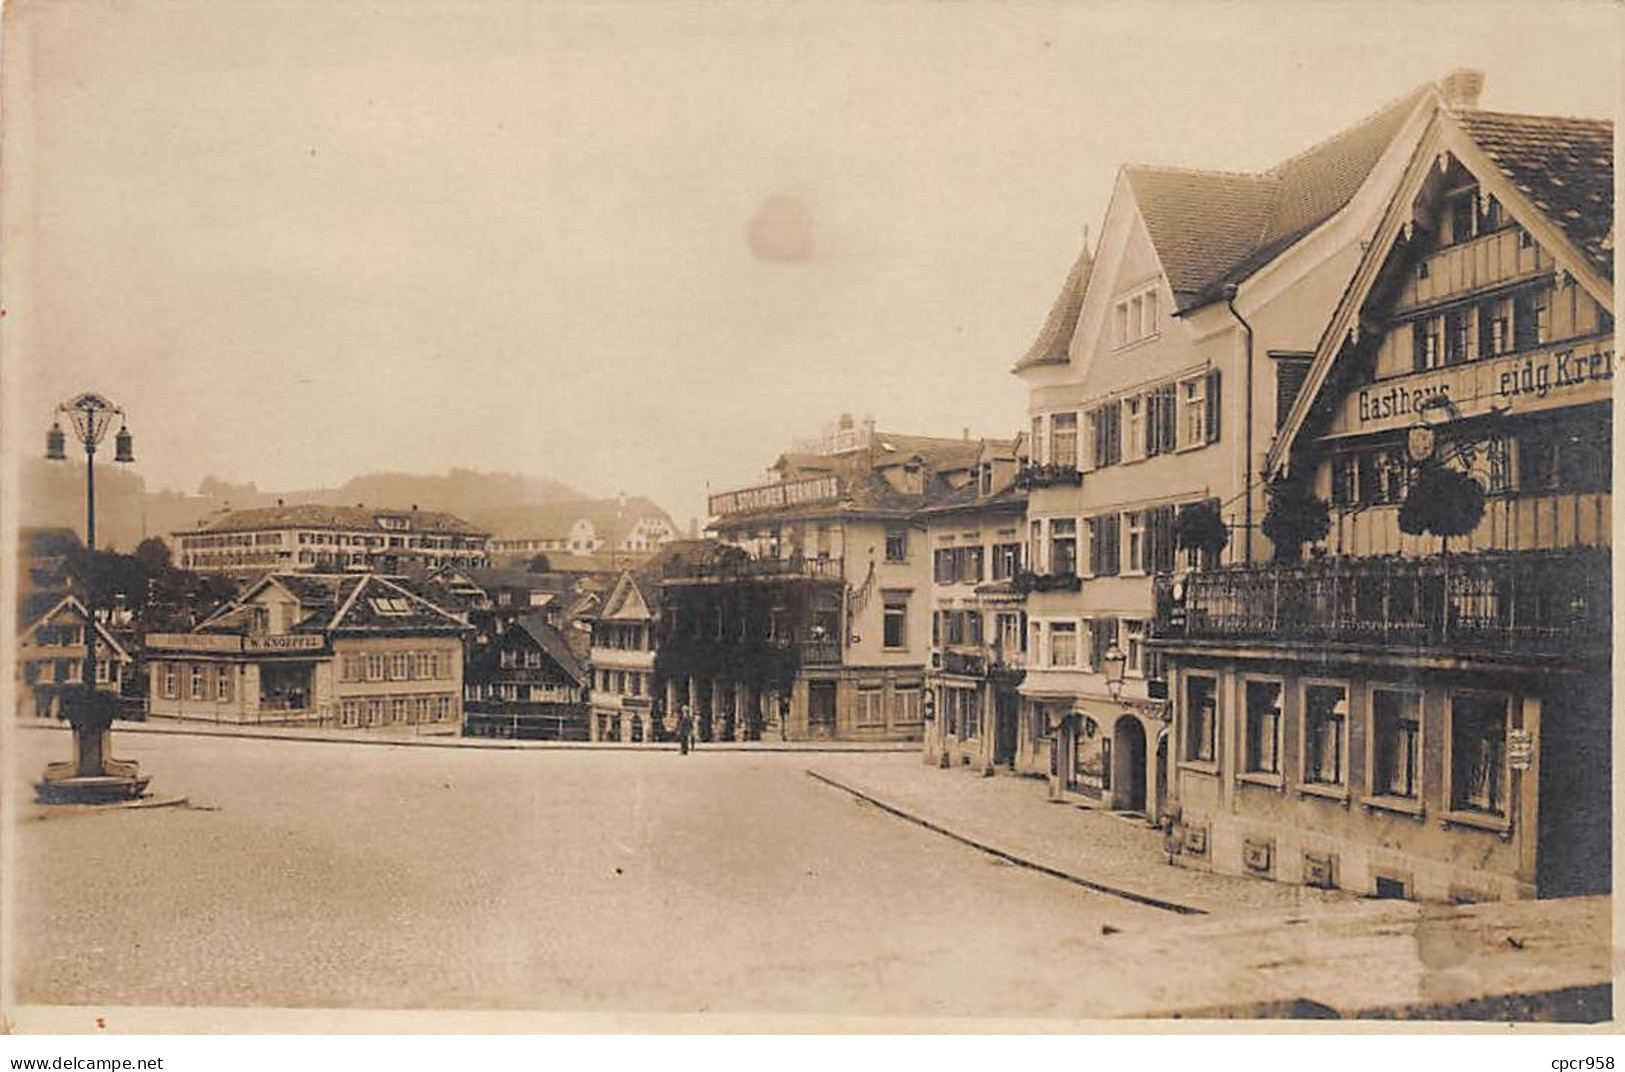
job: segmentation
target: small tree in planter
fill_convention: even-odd
[[[1184,505],[1179,508],[1175,526],[1177,544],[1180,550],[1196,550],[1203,568],[1211,568],[1230,540],[1230,532],[1215,501],[1205,500],[1200,502]]]
[[[1413,535],[1430,534],[1441,537],[1441,554],[1448,555],[1449,538],[1469,535],[1481,522],[1485,508],[1485,491],[1478,481],[1467,474],[1438,463],[1428,463],[1421,468],[1400,509],[1398,523],[1402,532]]]
[[[1267,487],[1268,506],[1261,525],[1264,535],[1272,542],[1274,560],[1283,563],[1300,561],[1303,546],[1324,539],[1330,530],[1330,511],[1328,503],[1314,494],[1306,480],[1281,474],[1272,479]]]

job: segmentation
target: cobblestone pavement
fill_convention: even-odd
[[[1158,833],[1108,814],[1046,804],[1041,783],[927,768],[917,756],[440,749],[158,734],[118,735],[116,755],[140,761],[158,798],[187,797],[186,806],[133,809],[43,808],[17,784],[11,908],[14,1000],[23,1005],[519,1010],[559,1013],[766,1013],[787,1016],[1068,1019],[1168,1015],[1287,1015],[1301,1008],[1403,1015],[1530,986],[1581,988],[1590,1002],[1609,976],[1607,900],[1451,908],[1341,900],[1287,886],[1183,871],[1160,862]],[[1138,894],[1204,907],[1211,915],[1184,915],[1078,885],[1005,861],[910,822],[807,774],[813,767],[1021,856]],[[64,735],[32,731],[12,736],[24,774],[61,755]]]
[[[1349,894],[1211,873],[1170,865],[1162,847],[1162,834],[1141,819],[1049,800],[1044,780],[1003,774],[988,778],[968,768],[940,769],[917,755],[809,757],[810,770],[841,786],[982,845],[1083,880],[1120,891],[1216,914],[1256,911],[1308,910],[1353,900]]]
[[[301,1006],[943,1016],[1088,1016],[1087,958],[1054,956],[1057,936],[1149,931],[1170,913],[1087,891],[1001,862],[861,804],[805,775],[807,757],[790,754],[467,750],[116,734],[116,755],[140,761],[157,796],[187,796],[188,807],[83,811],[22,804],[15,849],[15,996],[20,1003]],[[61,753],[63,735],[31,731],[14,735],[25,775]]]

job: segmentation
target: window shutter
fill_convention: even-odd
[[[1147,393],[1144,397],[1144,456],[1150,457],[1160,453],[1157,449],[1159,397],[1155,391]]]
[[[1221,394],[1221,370],[1214,368],[1208,374],[1206,388],[1206,442],[1210,444],[1218,441],[1220,436]]]

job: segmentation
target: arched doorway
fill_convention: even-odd
[[[1117,720],[1113,732],[1112,766],[1113,806],[1118,810],[1143,812],[1146,806],[1146,742],[1144,730],[1138,718],[1125,714]]]

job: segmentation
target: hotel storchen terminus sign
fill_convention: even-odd
[[[1360,434],[1415,425],[1421,412],[1447,403],[1453,416],[1472,417],[1494,409],[1524,411],[1610,399],[1614,352],[1603,344],[1584,346],[1466,362],[1452,367],[1398,377],[1363,388],[1347,397],[1338,415],[1334,434]]]
[[[709,498],[709,511],[714,518],[735,514],[839,501],[842,495],[841,482],[837,476],[829,475],[797,480],[780,482],[722,493]]]

